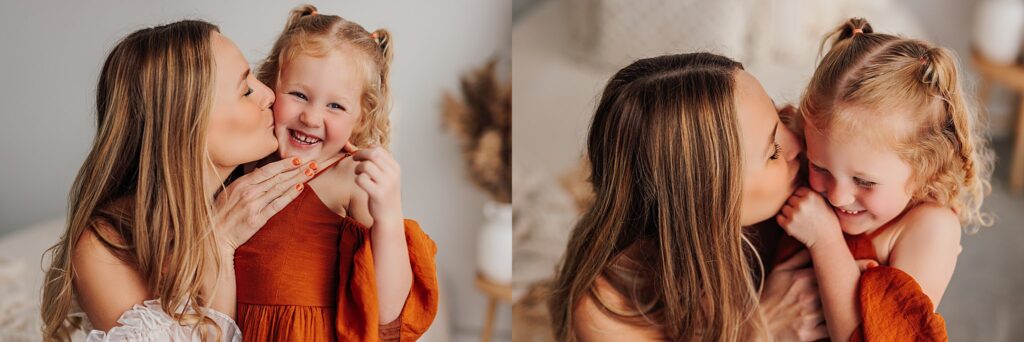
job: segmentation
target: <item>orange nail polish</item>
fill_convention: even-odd
[[[303,184],[299,183],[301,184],[296,184],[295,189],[298,191],[302,191],[304,187]]]
[[[307,169],[305,172],[306,175],[308,176],[312,176],[314,175],[314,171],[311,169]]]
[[[314,170],[318,169],[318,167],[316,163],[315,162],[311,162],[309,165],[310,168]]]
[[[300,165],[301,163],[300,159],[296,157],[292,159],[292,164],[296,166]]]

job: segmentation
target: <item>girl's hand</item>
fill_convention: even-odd
[[[304,185],[316,172],[307,164],[303,165],[297,157],[273,162],[255,170],[235,180],[216,196],[214,203],[214,218],[216,226],[216,235],[219,247],[230,257],[238,247],[246,242],[273,216],[289,204],[304,189]]]
[[[801,187],[794,192],[777,216],[777,221],[786,232],[810,248],[817,242],[825,238],[842,237],[838,220],[831,208],[819,194],[805,187]]]
[[[402,227],[401,188],[401,171],[398,163],[388,151],[380,147],[372,147],[360,150],[356,149],[351,143],[347,143],[345,147],[346,151],[353,154],[353,160],[357,162],[355,169],[356,176],[355,183],[367,193],[369,197],[368,206],[369,213],[373,219],[373,227],[395,226]]]

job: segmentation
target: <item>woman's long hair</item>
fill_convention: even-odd
[[[750,266],[754,256],[739,221],[742,177],[741,140],[734,102],[735,75],[743,65],[724,57],[703,53],[664,56],[639,60],[619,71],[609,80],[591,123],[587,147],[595,199],[573,231],[556,278],[550,304],[556,337],[564,342],[578,339],[573,330],[574,310],[584,296],[593,296],[594,302],[612,317],[656,326],[671,340],[733,341],[744,338],[757,321],[758,296]],[[605,278],[629,303],[628,309],[606,305],[594,287],[597,277]]]
[[[218,259],[211,227],[211,201],[204,192],[204,171],[208,162],[205,136],[213,99],[215,67],[211,39],[218,27],[202,21],[182,21],[136,31],[119,42],[108,55],[101,72],[96,95],[97,129],[93,144],[74,182],[70,193],[67,229],[58,242],[48,250],[51,264],[45,276],[41,307],[44,340],[68,340],[71,333],[81,325],[80,320],[68,316],[73,300],[75,271],[72,261],[73,250],[85,230],[92,229],[102,244],[122,260],[136,267],[152,294],[160,299],[166,313],[184,324],[213,324],[200,316],[183,314],[174,309],[184,305],[186,312],[199,312],[211,300],[200,293],[200,283]]]

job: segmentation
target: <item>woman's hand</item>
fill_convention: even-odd
[[[249,173],[235,180],[216,196],[214,203],[214,213],[215,235],[219,249],[220,265],[210,265],[211,269],[203,283],[203,292],[209,294],[211,299],[210,307],[234,319],[236,306],[236,287],[233,261],[235,250],[250,239],[267,221],[290,203],[304,188],[304,183],[317,173],[309,164],[303,165],[297,157],[268,164]]]
[[[372,147],[359,150],[349,143],[345,147],[346,151],[353,154],[353,160],[357,162],[355,169],[356,176],[355,183],[367,193],[369,199],[368,204],[368,211],[373,220],[372,227],[393,226],[402,227],[401,223],[403,218],[401,203],[401,172],[399,164],[388,151],[380,147]]]
[[[775,267],[766,277],[760,300],[760,308],[767,322],[768,334],[773,336],[774,340],[785,341],[814,341],[828,336],[823,313],[820,302],[816,279],[813,269],[809,264],[810,256],[808,250],[804,250]]]
[[[837,238],[842,239],[842,235],[838,220],[835,214],[822,196],[806,187],[801,187],[793,193],[776,218],[781,227],[789,234],[809,248],[819,241],[825,238]]]
[[[235,180],[214,199],[214,216],[218,244],[222,252],[227,253],[226,257],[230,258],[238,247],[248,241],[270,218],[288,205],[304,188],[304,184],[317,172],[307,164],[303,165],[297,157],[273,162],[257,169]]]
[[[778,341],[815,341],[829,336],[822,308],[815,274],[810,262],[810,252],[805,249],[774,268],[766,278],[760,300],[760,307],[767,322],[768,334]],[[880,265],[875,260],[861,259],[856,261],[860,271]]]

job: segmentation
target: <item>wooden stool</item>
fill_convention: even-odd
[[[1014,143],[1012,150],[1010,173],[1010,188],[1013,193],[1020,193],[1024,186],[1024,66],[1016,64],[998,64],[988,60],[976,51],[972,49],[972,62],[982,77],[979,92],[979,99],[983,105],[987,102],[992,83],[995,82],[1013,90],[1020,95],[1020,102],[1017,116]]]
[[[511,304],[512,292],[511,284],[502,284],[491,281],[481,274],[477,273],[475,282],[477,287],[484,295],[488,297],[488,308],[483,330],[481,337],[481,342],[489,342],[492,336],[494,324],[494,319],[499,301]]]

